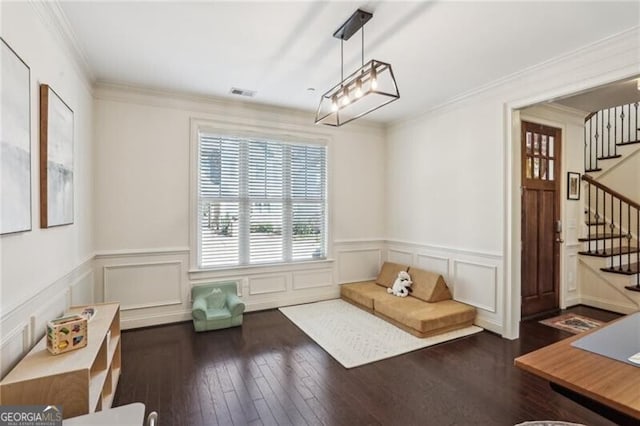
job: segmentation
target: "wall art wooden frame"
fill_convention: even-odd
[[[0,136],[0,234],[7,234],[28,231],[32,230],[31,175],[31,105],[30,68],[8,44],[4,39],[0,38],[0,61],[1,65],[0,104],[1,117]]]
[[[72,224],[74,220],[74,169],[73,165],[74,135],[74,113],[70,108],[48,84],[40,84],[40,211],[41,227],[44,228]]]

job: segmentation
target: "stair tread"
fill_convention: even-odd
[[[621,254],[636,253],[640,252],[640,250],[637,246],[631,247],[625,246],[620,247],[616,247],[612,248],[610,247],[604,250],[600,250],[591,252],[587,251],[579,251],[578,254],[596,257],[605,257],[616,256]]]
[[[618,154],[617,155],[613,155],[597,157],[598,160],[601,160],[614,159],[622,157],[622,155]]]
[[[604,239],[613,239],[623,237],[621,238],[626,238],[626,236],[618,233],[614,233],[606,232],[604,233],[598,233],[598,235],[597,236],[594,232],[590,237],[585,237],[579,238],[579,242],[592,241]]]
[[[620,143],[616,143],[617,146],[622,146],[634,144],[640,143],[640,140],[635,140],[633,141],[629,141]]]
[[[633,263],[629,265],[623,265],[621,270],[616,266],[613,267],[601,268],[602,271],[620,274],[627,275],[634,275],[640,273],[640,263]]]

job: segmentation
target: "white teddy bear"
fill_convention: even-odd
[[[413,283],[411,280],[410,275],[405,271],[400,271],[392,287],[387,289],[387,292],[396,296],[402,297],[406,297],[411,291],[410,287]]]

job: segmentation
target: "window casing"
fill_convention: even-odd
[[[245,265],[286,263],[300,261],[321,260],[326,258],[327,222],[327,198],[326,147],[322,145],[284,142],[267,139],[222,136],[211,134],[200,133],[198,139],[198,180],[197,184],[198,220],[198,267],[202,269]]]

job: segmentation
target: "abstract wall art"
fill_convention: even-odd
[[[0,61],[1,65],[0,82],[0,234],[7,234],[31,230],[31,192],[30,103],[30,68],[4,40],[0,37]]]
[[[74,116],[73,112],[51,87],[46,84],[40,84],[40,91],[40,210],[41,228],[72,224],[74,220],[74,178],[73,155],[74,123]]]

